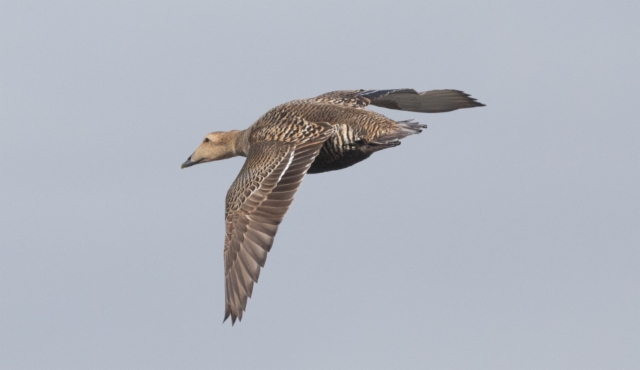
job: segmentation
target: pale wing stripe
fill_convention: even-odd
[[[283,175],[285,174],[292,162],[294,158],[295,152],[295,147],[291,152],[289,159],[284,169],[280,175],[278,179],[277,184],[281,180]]]

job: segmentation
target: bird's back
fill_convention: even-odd
[[[266,113],[251,127],[250,142],[270,141],[303,142],[309,137],[313,136],[316,129],[315,123],[320,122],[328,123],[335,127],[334,133],[325,143],[308,173],[317,173],[340,169],[348,167],[369,157],[372,153],[360,150],[359,144],[374,141],[379,137],[397,129],[397,124],[392,120],[375,112],[343,104],[314,99],[309,99],[292,101],[273,108]]]

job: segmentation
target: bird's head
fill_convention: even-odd
[[[207,134],[200,145],[194,152],[181,166],[181,168],[189,167],[197,164],[230,158],[238,155],[236,148],[237,141],[240,131],[231,131],[227,132],[214,132]]]

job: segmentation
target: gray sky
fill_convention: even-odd
[[[427,369],[640,369],[640,104],[640,8],[636,1],[432,2],[421,1],[305,2],[48,2],[2,1],[0,9],[0,369]],[[242,157],[182,170],[178,168],[209,131],[246,128],[272,106],[338,89],[381,89],[406,87],[422,90],[453,88],[469,92],[488,107],[433,115],[377,109],[393,119],[414,118],[430,126],[426,131],[347,170],[307,176],[282,226],[242,323],[224,324],[223,246],[225,193],[242,166]]]

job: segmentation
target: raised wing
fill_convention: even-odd
[[[252,144],[245,163],[240,173],[228,191],[226,205],[226,234],[224,251],[225,271],[225,320],[231,315],[232,325],[237,319],[241,320],[248,300],[251,296],[254,283],[258,281],[260,270],[264,265],[279,225],[293,200],[294,195],[313,161],[318,154],[324,142],[332,132],[330,126],[326,125],[317,137],[310,141],[302,143],[264,142]]]
[[[413,89],[393,89],[389,90],[352,90],[336,91],[320,95],[314,99],[319,102],[338,104],[358,108],[364,108],[370,104],[391,109],[428,113],[449,112],[457,109],[484,106],[484,104],[478,102],[468,94],[458,90],[434,90],[419,93]]]
[[[419,93],[412,89],[403,89],[399,90],[393,90],[366,92],[359,95],[371,100],[372,105],[393,109],[409,111],[430,113],[447,112],[463,108],[469,108],[483,106],[485,105],[478,102],[468,94],[458,90],[434,90]]]

